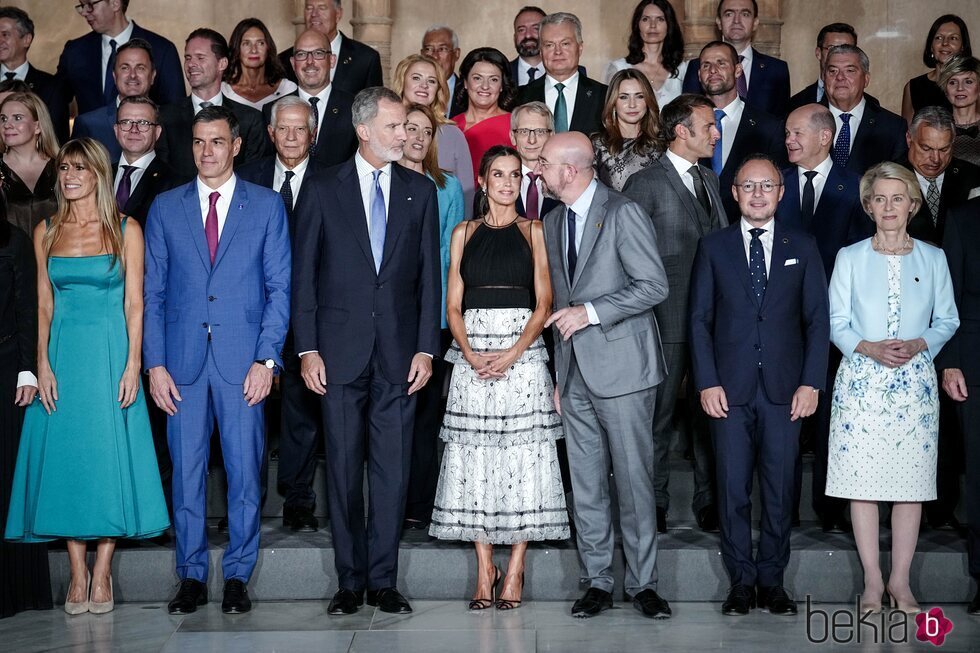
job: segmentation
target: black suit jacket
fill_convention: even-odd
[[[138,184],[132,189],[130,197],[125,206],[120,208],[121,212],[136,219],[143,229],[151,205],[158,195],[177,186],[175,175],[172,168],[157,154],[141,176]],[[113,166],[113,179],[114,179],[119,165],[118,161]]]
[[[509,62],[511,67],[511,72],[512,80],[516,86],[518,83],[518,57]],[[583,77],[587,76],[587,69],[583,66],[579,64],[578,69],[579,74]],[[537,76],[538,79],[544,75],[544,69],[543,64],[538,66],[539,70]]]
[[[838,251],[842,248],[871,236],[874,231],[874,224],[864,211],[860,199],[860,176],[833,164],[814,210],[813,220],[810,225],[804,225],[801,214],[800,169],[795,165],[783,170],[784,180],[784,194],[777,208],[776,219],[782,224],[796,230],[808,232],[815,237],[828,282],[831,276]]]
[[[69,137],[69,101],[65,96],[65,91],[61,82],[54,75],[38,69],[29,63],[28,71],[25,77],[25,81],[34,93],[38,95],[45,104],[49,112],[55,131],[60,143],[66,142]]]
[[[578,80],[578,88],[569,126],[569,131],[579,131],[588,136],[602,128],[601,121],[603,107],[607,90],[607,86],[580,74]],[[519,105],[534,101],[545,102],[545,77],[543,76],[533,82],[520,88],[515,105]]]
[[[365,44],[350,38],[341,32],[342,38],[340,51],[337,55],[337,65],[333,73],[331,82],[335,89],[339,88],[353,96],[365,88],[384,85],[379,52]],[[290,59],[295,49],[291,47],[279,54],[279,58],[285,69],[288,79],[297,82]]]
[[[772,115],[781,117],[787,115],[787,108],[790,97],[790,79],[788,66],[785,61],[765,54],[753,48],[752,68],[749,74],[749,84],[746,102]],[[683,85],[683,92],[688,93],[702,94],[703,90],[698,77],[700,59],[693,59],[688,66]]]
[[[117,106],[112,103],[77,116],[74,120],[71,137],[76,138],[89,137],[96,140],[106,147],[111,161],[118,160],[122,152],[121,147],[115,136],[114,127],[116,120]]]
[[[35,259],[32,240],[14,225],[4,221],[0,225],[0,373],[6,376],[24,371],[37,372],[37,304]],[[5,401],[12,401],[13,397],[5,397]]]
[[[321,123],[317,136],[314,159],[322,169],[337,165],[351,158],[358,146],[356,134],[353,127],[351,111],[353,96],[339,88],[332,88],[325,108],[321,109],[322,117]],[[263,108],[263,119],[266,126],[271,123],[272,103],[267,103]],[[298,90],[287,95],[298,96]]]
[[[276,155],[270,155],[244,165],[235,172],[240,178],[250,182],[279,192],[279,188],[274,187]],[[301,187],[292,189],[295,200],[294,206],[298,206],[300,195],[308,186],[308,181],[325,168],[317,163],[316,159],[310,158],[303,179]],[[295,235],[296,225],[295,210],[287,210],[287,216],[291,242],[295,245]]]
[[[907,155],[906,135],[908,126],[904,118],[889,111],[872,102],[868,101],[850,152],[846,168],[861,176],[873,165],[885,161],[902,161]],[[828,107],[828,99],[826,94],[820,104]]]
[[[965,203],[974,188],[980,187],[980,167],[954,157],[946,169],[940,194],[940,201],[937,220],[935,226],[924,195],[922,205],[909,222],[907,229],[910,236],[943,247],[948,211]],[[910,170],[914,170],[907,158],[900,163]]]
[[[774,159],[781,168],[786,164],[786,153],[784,143],[784,128],[781,120],[747,103],[744,107],[732,146],[719,177],[719,186],[724,210],[729,224],[739,221],[741,214],[731,190],[737,169],[748,155],[756,153],[764,153]],[[704,158],[699,161],[704,167],[711,168],[711,158]],[[722,146],[720,140],[716,147]]]
[[[818,83],[814,82],[801,91],[790,98],[787,110],[787,115],[797,109],[808,104],[818,103],[817,95],[818,87]],[[868,102],[880,107],[880,102],[873,96],[866,93],[865,97]]]
[[[176,175],[177,185],[188,182],[196,176],[197,172],[193,157],[192,144],[192,122],[195,115],[191,98],[186,96],[176,103],[162,107],[160,111],[160,121],[163,131],[156,148],[157,154],[166,160]],[[242,144],[239,154],[234,158],[236,167],[271,153],[272,145],[265,127],[261,113],[257,110],[224,97],[223,104],[233,112],[239,122]]]
[[[543,219],[550,211],[561,204],[559,201],[545,195],[539,214],[539,219]],[[520,217],[527,217],[523,200],[519,195],[516,204],[516,209]]]
[[[936,359],[938,369],[957,368],[962,370],[968,386],[980,386],[980,198],[975,198],[948,211],[943,248],[946,254],[956,304],[959,315],[960,325],[955,334],[942,349]]]

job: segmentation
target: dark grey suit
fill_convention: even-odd
[[[653,222],[670,289],[669,298],[655,309],[663,340],[668,379],[659,387],[653,425],[653,437],[656,450],[655,483],[657,507],[666,510],[669,505],[669,454],[675,408],[682,381],[688,368],[689,356],[687,341],[688,325],[688,288],[699,238],[726,225],[718,179],[709,167],[698,165],[713,208],[709,216],[686,186],[669,158],[665,154],[645,170],[638,172],[628,180],[623,192],[642,207],[650,216]],[[713,476],[710,437],[702,421],[696,419],[693,437],[695,456],[695,490],[692,509],[696,513],[713,502]]]
[[[626,564],[625,590],[632,595],[646,589],[656,589],[656,521],[649,508],[654,498],[652,474],[654,449],[649,432],[658,385],[666,375],[654,307],[667,298],[667,278],[659,255],[653,226],[640,207],[598,182],[588,213],[578,228],[583,229],[574,279],[568,279],[566,208],[560,205],[545,216],[544,230],[556,308],[592,303],[600,323],[583,328],[565,342],[556,329],[556,367],[572,484],[578,549],[583,568],[582,580],[592,587],[611,592],[614,542],[609,487],[609,464],[615,474]]]

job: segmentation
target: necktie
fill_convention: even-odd
[[[7,73],[3,73],[7,81],[15,79],[16,75],[16,73],[12,72],[5,72]]]
[[[116,192],[116,200],[119,211],[123,211],[131,196],[131,177],[136,168],[135,166],[123,165],[123,174]]]
[[[815,208],[815,189],[813,184],[813,180],[817,173],[816,171],[808,171],[803,173],[806,179],[802,195],[801,212],[801,216],[803,227],[808,230],[811,229]]]
[[[834,145],[832,153],[832,158],[835,164],[841,167],[846,167],[849,157],[851,131],[850,133],[849,121],[852,115],[848,113],[841,114],[842,126]]]
[[[116,55],[117,42],[111,38],[109,42],[110,48],[110,53],[108,58],[104,76],[104,98],[107,105],[114,100],[117,94],[117,90],[114,81],[113,72]]]
[[[319,134],[319,115],[318,104],[320,100],[318,97],[311,97],[309,101],[313,118],[313,121],[317,131],[313,140],[310,146],[310,154],[314,155]]]
[[[940,192],[935,178],[927,178],[928,184],[926,196],[926,201],[931,215],[933,226],[936,226],[938,222],[940,199]]]
[[[727,116],[724,111],[720,109],[714,109],[715,121],[715,126],[719,133],[719,138],[714,147],[712,155],[712,168],[716,175],[720,176],[723,168],[723,141],[721,137],[722,131],[722,119]]]
[[[292,216],[293,206],[293,192],[291,186],[291,180],[295,175],[294,171],[287,170],[285,173],[285,178],[279,190],[285,205],[288,218]]]
[[[526,195],[525,211],[525,215],[528,219],[535,220],[540,219],[539,210],[539,193],[536,185],[537,175],[530,171],[527,175],[529,183]]]
[[[759,237],[767,230],[759,228],[753,228],[749,230],[751,236],[749,262],[751,282],[753,290],[760,304],[765,292],[767,281],[767,277],[763,246]]]
[[[736,85],[738,96],[744,100],[747,96],[747,85],[745,73],[743,68],[743,74],[736,78]],[[745,58],[744,55],[739,55],[739,64],[743,63]]]
[[[208,101],[203,101],[205,102],[201,102],[199,106],[199,110],[209,108],[215,105],[212,102]]]
[[[689,169],[689,173],[693,179],[696,198],[707,214],[711,216],[711,206],[704,182],[699,169],[698,165],[694,165]]]
[[[374,189],[371,202],[370,229],[370,237],[376,272],[380,271],[385,240],[386,224],[386,210],[384,197],[380,182],[381,170],[375,170],[373,174],[374,180]]]
[[[563,133],[568,131],[568,119],[566,101],[563,92],[565,85],[562,83],[558,83],[554,86],[558,94],[556,99],[554,115],[556,133]]]
[[[574,280],[577,262],[576,235],[576,215],[569,206],[567,210],[567,255],[569,278],[570,282]]]
[[[220,196],[219,192],[212,192],[209,196],[209,207],[205,223],[205,231],[210,257],[211,264],[214,264],[219,238],[218,229],[217,202]]]
[[[538,72],[537,67],[532,67],[528,69],[528,83],[532,82],[536,79]]]

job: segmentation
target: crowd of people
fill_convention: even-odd
[[[454,29],[437,24],[423,34],[419,51],[396,64],[386,89],[378,52],[338,31],[342,0],[308,0],[304,31],[281,53],[261,19],[245,18],[229,37],[201,26],[179,48],[125,16],[129,0],[81,0],[75,7],[93,31],[66,44],[53,76],[28,63],[35,25],[21,8],[0,6],[0,208],[0,522],[1,616],[53,606],[45,543],[66,539],[70,569],[64,612],[102,614],[114,609],[112,558],[117,539],[173,538],[179,587],[167,611],[187,615],[208,601],[207,477],[214,439],[227,479],[222,611],[236,615],[252,609],[247,587],[257,563],[270,454],[276,456],[285,530],[316,532],[316,503],[327,506],[338,585],[327,613],[353,615],[364,603],[395,614],[413,610],[397,586],[399,541],[405,528],[474,544],[478,571],[469,610],[515,610],[522,605],[528,542],[576,539],[584,594],[570,607],[573,617],[594,617],[613,605],[614,520],[622,531],[626,595],[647,618],[669,618],[672,608],[657,591],[658,535],[668,532],[670,452],[682,438],[695,467],[692,515],[700,529],[716,534],[730,583],[723,614],[798,612],[784,577],[799,516],[803,451],[813,451],[813,505],[824,533],[852,532],[865,577],[859,609],[919,612],[910,572],[921,526],[958,531],[959,475],[965,466],[969,573],[980,582],[980,342],[980,107],[980,69],[963,19],[944,14],[929,29],[922,58],[928,72],[907,82],[899,116],[866,93],[872,67],[852,25],[831,22],[816,33],[817,81],[792,97],[787,64],[751,45],[760,19],[756,0],[719,0],[716,23],[721,36],[685,62],[683,31],[668,0],[640,0],[631,16],[627,55],[608,64],[599,83],[580,65],[584,27],[575,15],[526,6],[514,17],[515,60],[488,46],[462,53]],[[889,502],[892,552],[887,580],[879,566],[879,503]],[[757,474],[761,489],[760,542],[753,544],[751,488]],[[326,488],[312,483],[321,446],[326,460]],[[496,567],[493,546],[511,547],[507,568]],[[980,591],[967,610],[980,615]]]

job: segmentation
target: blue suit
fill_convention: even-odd
[[[790,98],[790,79],[788,66],[785,61],[765,54],[753,48],[752,67],[748,78],[749,82],[746,103],[779,118],[786,116]],[[704,94],[698,75],[700,59],[693,59],[688,66],[682,88],[684,93]]]
[[[260,467],[264,446],[264,401],[249,408],[243,397],[243,382],[254,361],[272,358],[278,366],[288,324],[291,256],[285,210],[279,194],[238,179],[219,241],[213,266],[210,260],[196,180],[160,195],[151,207],[146,223],[146,254],[143,356],[145,369],[166,366],[182,398],[176,415],[168,418],[168,439],[174,466],[173,493],[178,577],[208,581],[208,554],[205,520],[205,490],[210,434],[217,419],[228,482],[229,544],[223,559],[224,578],[249,581],[259,548]]]
[[[740,222],[701,238],[693,267],[690,290],[690,345],[695,383],[699,392],[718,386],[724,388],[729,408],[726,418],[709,419],[716,452],[716,475],[723,561],[733,584],[767,588],[783,584],[783,573],[790,556],[789,536],[793,511],[794,474],[801,420],[790,421],[792,397],[802,385],[824,390],[829,344],[829,317],[826,279],[816,243],[811,235],[791,230],[774,220],[767,229],[774,229],[767,286],[760,301],[753,292]],[[751,523],[751,486],[758,465],[763,509],[758,554],[753,558]]]
[[[110,161],[118,161],[122,153],[121,147],[116,139],[114,131],[117,109],[115,102],[109,104],[80,115],[74,121],[71,138],[91,137],[104,145],[109,152]]]

